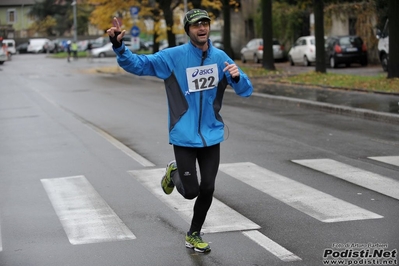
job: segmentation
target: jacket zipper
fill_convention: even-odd
[[[201,122],[202,118],[203,96],[203,91],[201,91],[200,94],[200,105],[199,114],[198,129],[198,133],[200,136],[203,142],[204,146],[207,146],[207,144],[201,132]],[[207,55],[207,51],[203,51],[202,54],[201,62],[200,66],[203,66],[204,60],[206,59]]]

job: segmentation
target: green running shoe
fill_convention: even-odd
[[[165,173],[161,181],[161,186],[165,194],[171,194],[175,186],[171,177],[172,172],[176,170],[177,170],[176,162],[174,160],[170,162],[167,165]]]
[[[186,235],[185,240],[185,246],[188,248],[192,248],[196,251],[201,253],[210,252],[211,250],[210,246],[205,242],[202,239],[199,232],[194,232],[190,235],[188,232]]]

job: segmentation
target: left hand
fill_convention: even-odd
[[[227,62],[225,62],[225,66],[227,66],[223,69],[224,73],[225,71],[229,71],[230,74],[232,78],[235,78],[240,76],[240,73],[238,68],[236,64],[230,64]]]

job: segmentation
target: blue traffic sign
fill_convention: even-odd
[[[140,33],[140,30],[138,26],[133,26],[131,29],[131,33],[132,37],[138,37]]]
[[[132,16],[137,16],[139,12],[139,10],[140,10],[138,6],[134,6],[130,8],[131,17]]]

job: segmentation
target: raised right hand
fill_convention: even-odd
[[[111,40],[115,38],[116,36],[116,40],[120,43],[121,43],[121,41],[124,36],[126,31],[124,29],[122,32],[118,21],[116,17],[115,16],[113,22],[114,26],[107,30],[108,35],[109,35]]]

